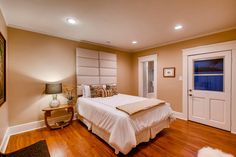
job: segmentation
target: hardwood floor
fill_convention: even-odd
[[[192,122],[188,121],[177,120],[172,123],[170,128],[164,130],[158,134],[156,138],[146,143],[140,144],[130,152],[127,156],[147,157],[148,156],[163,157],[168,156],[172,157],[176,156],[181,157],[189,157],[196,156],[199,149],[205,146],[208,146],[220,149],[225,152],[230,153],[236,156],[236,135],[232,134],[229,132],[206,126]],[[116,156],[113,149],[98,137],[87,130],[87,128],[81,123],[77,121],[74,121],[73,124],[61,130],[50,131],[45,128],[20,134],[12,136],[11,137],[7,148],[7,152],[11,152],[19,149],[26,146],[43,139],[46,139],[49,149],[50,153],[52,157],[90,157],[97,156],[108,157]],[[123,156],[121,153],[117,156]]]

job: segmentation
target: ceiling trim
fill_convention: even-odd
[[[147,50],[160,47],[173,44],[181,42],[190,40],[202,37],[204,37],[215,34],[228,31],[236,29],[236,25],[235,27],[228,28],[226,29],[222,29],[218,31],[213,31],[215,32],[208,33],[197,35],[190,37],[184,38],[180,40],[177,40],[163,43],[159,44],[151,45],[153,46],[148,46],[144,48],[138,49],[132,51],[131,49],[130,52],[131,53],[138,53],[138,52]]]
[[[223,32],[228,31],[235,29],[236,29],[236,25],[235,27],[228,28],[226,29],[222,29],[218,31],[214,31],[214,32],[197,35],[190,37],[184,38],[180,40],[177,40],[153,45],[138,49],[127,49],[119,48],[114,46],[103,44],[93,42],[84,40],[80,40],[66,36],[67,35],[59,35],[53,34],[46,32],[42,31],[34,30],[30,28],[27,28],[15,25],[8,24],[7,26],[10,27],[27,31],[38,33],[54,37],[56,37],[69,40],[76,41],[76,42],[85,43],[97,46],[101,46],[103,47],[112,49],[124,52],[131,53],[138,53],[138,52],[147,50],[164,46],[181,42],[189,40],[194,39],[211,35]]]

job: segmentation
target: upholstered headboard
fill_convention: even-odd
[[[112,84],[117,82],[117,58],[116,54],[109,53],[100,51],[91,50],[79,48],[77,48],[76,51],[76,65],[77,85],[77,94],[82,96],[81,91],[81,85],[84,84],[90,85],[95,84]]]

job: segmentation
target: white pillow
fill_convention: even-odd
[[[88,98],[90,98],[91,97],[90,86],[88,85],[82,85],[83,97]]]
[[[102,85],[103,89],[106,89],[106,85]]]

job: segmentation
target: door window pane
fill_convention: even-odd
[[[195,76],[194,79],[194,89],[197,90],[201,90],[218,91],[223,91],[223,75],[219,76]]]
[[[223,74],[223,68],[224,70],[223,63],[223,58],[218,59],[204,60],[195,61],[194,64],[194,74]]]
[[[147,62],[143,62],[143,96],[146,97],[147,97],[147,87],[148,89],[147,84],[147,80],[148,82],[147,77]]]
[[[147,62],[143,62],[143,96],[146,97],[148,93],[153,93],[154,91],[154,83],[153,85],[154,79],[154,61],[145,61]]]
[[[197,90],[219,91],[224,91],[224,59],[222,58],[218,58],[220,59],[216,59],[200,60],[194,61],[194,89]]]
[[[149,61],[148,64],[148,93],[153,93],[154,91],[154,61]]]

